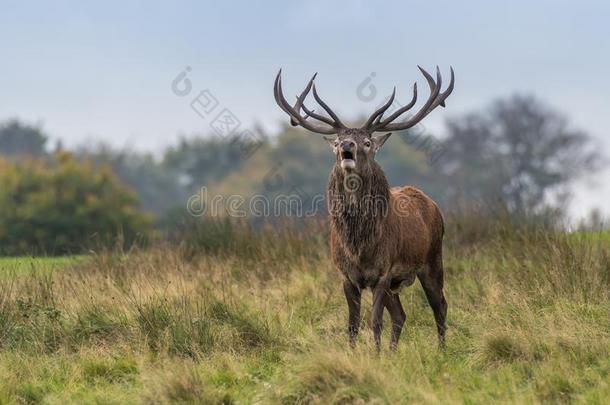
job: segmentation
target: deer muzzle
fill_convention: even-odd
[[[341,168],[345,170],[354,170],[356,167],[356,144],[352,141],[343,141],[340,147]]]

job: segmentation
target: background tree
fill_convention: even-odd
[[[470,203],[481,203],[494,204],[498,201],[512,213],[524,214],[540,211],[553,195],[565,196],[570,182],[585,174],[598,168],[601,163],[600,155],[596,152],[588,134],[570,127],[566,117],[530,96],[515,95],[509,98],[497,101],[482,113],[472,113],[460,118],[448,121],[447,126],[448,135],[444,143],[445,151],[438,167],[447,178],[447,199]]]
[[[77,253],[96,243],[114,243],[121,240],[129,244],[149,229],[150,218],[140,212],[137,196],[119,182],[108,167],[97,168],[92,164],[79,162],[66,152],[58,152],[52,162],[35,159],[22,159],[18,161],[0,160],[0,246],[0,254],[18,255],[23,254],[66,254]]]
[[[7,155],[42,155],[46,153],[45,146],[48,139],[39,127],[27,125],[22,123],[17,120],[10,120],[0,126],[0,154]]]
[[[160,217],[176,207],[184,207],[188,194],[187,186],[180,182],[179,173],[174,169],[169,167],[151,154],[147,153],[115,148],[104,144],[100,144],[96,146],[78,149],[76,153],[80,160],[92,162],[98,167],[109,166],[118,177],[133,190],[137,193],[143,209]]]
[[[234,137],[220,138],[216,136],[194,136],[189,138],[182,137],[177,146],[168,148],[164,155],[163,162],[164,166],[176,173],[182,183],[189,189],[193,189],[221,181],[232,172],[240,168],[257,146],[253,140]],[[252,144],[252,149],[247,148],[248,144]]]

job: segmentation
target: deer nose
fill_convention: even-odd
[[[355,142],[353,141],[345,141],[341,143],[341,147],[342,151],[351,151],[355,146]]]

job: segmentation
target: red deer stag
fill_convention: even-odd
[[[282,110],[290,116],[292,125],[301,127],[316,133],[335,136],[326,136],[336,157],[336,163],[331,171],[327,191],[331,220],[331,252],[334,265],[340,270],[344,277],[343,287],[349,309],[348,331],[351,345],[355,344],[360,323],[361,290],[371,288],[373,293],[372,324],[376,349],[380,351],[383,309],[387,308],[392,321],[391,349],[395,349],[406,317],[398,293],[401,286],[411,285],[418,277],[435,317],[440,347],[444,347],[447,305],[443,292],[442,242],[444,231],[443,217],[436,203],[421,191],[413,187],[390,187],[382,169],[375,160],[376,154],[392,133],[372,136],[376,132],[398,131],[413,127],[438,106],[442,106],[454,88],[454,73],[452,68],[450,83],[445,91],[441,93],[441,75],[437,66],[436,79],[419,67],[430,88],[430,96],[418,112],[401,122],[393,122],[417,104],[417,87],[415,83],[411,102],[384,118],[384,114],[394,102],[395,88],[388,101],[372,114],[361,128],[347,128],[332,110],[318,95],[313,76],[293,106],[283,97],[281,69],[275,80],[274,91],[275,100]],[[304,101],[312,88],[315,99],[328,115],[321,115],[305,106]],[[313,122],[309,118],[319,121]]]

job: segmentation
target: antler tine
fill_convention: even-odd
[[[413,95],[411,101],[406,105],[402,107],[396,111],[388,117],[380,124],[381,118],[377,121],[376,125],[380,125],[382,128],[386,124],[390,123],[404,113],[412,108],[416,104],[418,95],[417,90],[417,83],[414,83],[413,88]]]
[[[396,88],[394,85],[393,91],[390,97],[386,103],[379,108],[370,116],[366,122],[362,127],[363,129],[367,129],[372,126],[372,125],[378,117],[381,117],[386,110],[391,106],[395,98]]]
[[[291,124],[295,119],[299,125],[313,132],[325,134],[333,134],[337,131],[333,128],[325,128],[312,123],[307,122],[306,119],[308,117],[303,117],[300,115],[300,111],[296,110],[289,105],[283,94],[281,79],[280,75],[278,83],[277,94],[280,100],[286,109],[285,110],[291,117]]]
[[[292,112],[288,109],[286,107],[282,102],[278,93],[279,86],[279,82],[281,79],[280,74],[281,76],[281,68],[280,70],[276,76],[274,83],[274,97],[276,102],[281,109],[285,112],[290,115],[292,120]]]
[[[439,94],[442,82],[442,79],[438,65],[436,68],[436,82],[432,77],[427,71],[422,68],[423,67],[418,66],[418,67],[426,79],[428,83],[430,90],[430,94],[427,101],[421,109],[416,113],[414,117],[416,117],[419,115],[423,115],[434,102]],[[407,120],[410,121],[411,119]]]
[[[445,101],[452,92],[454,87],[455,78],[454,75],[454,71],[452,67],[450,65],[450,75],[451,73],[450,81],[449,85],[445,91],[440,94],[435,102],[430,108],[432,109],[439,105],[443,107],[445,107]]]
[[[312,77],[303,91],[298,97],[297,95],[297,101],[294,106],[293,109],[300,113],[301,107],[312,86],[315,79],[317,75],[317,71]],[[292,126],[298,126],[299,124],[292,117],[290,120]],[[307,119],[307,116],[304,118]]]
[[[446,98],[450,95],[453,90],[455,78],[453,68],[451,68],[451,79],[448,87],[444,92],[440,92],[442,81],[440,70],[437,65],[436,72],[436,82],[434,79],[428,72],[419,66],[418,67],[428,83],[430,90],[430,95],[427,101],[415,115],[403,122],[393,123],[391,121],[397,118],[400,114],[396,115],[398,111],[373,128],[372,131],[394,131],[407,129],[413,127],[439,105],[443,105]],[[401,112],[402,115],[406,110]]]
[[[300,110],[303,109],[307,115],[303,118],[306,119],[311,117],[334,127],[335,126],[335,122],[328,118],[319,114],[315,113],[314,110],[310,110],[305,107],[304,102],[305,98],[307,97],[317,75],[317,73],[315,73],[304,90],[301,95],[297,97],[297,101],[295,104],[294,108],[300,115]],[[299,125],[295,120],[291,118],[291,125],[295,126]]]
[[[291,117],[291,120],[294,119],[295,112],[288,104],[281,92],[281,69],[276,77],[274,85],[274,96],[275,100],[279,107]]]
[[[311,116],[313,118],[324,122],[332,126],[334,126],[334,122],[330,119],[324,116],[318,114],[313,111],[315,110],[310,110],[303,104],[302,103],[301,107],[306,114],[307,116]]]
[[[345,126],[338,117],[332,110],[319,96],[316,89],[315,82],[313,85],[313,94],[316,101],[320,106],[322,106],[325,111],[326,111],[339,127],[344,128],[345,128]]]
[[[281,82],[281,68],[276,77],[274,87],[274,95],[276,102],[281,109],[285,112],[301,126],[313,132],[330,135],[335,134],[340,128],[338,125],[327,128],[316,125],[306,121],[306,118],[302,117],[299,112],[292,107],[284,97]]]

